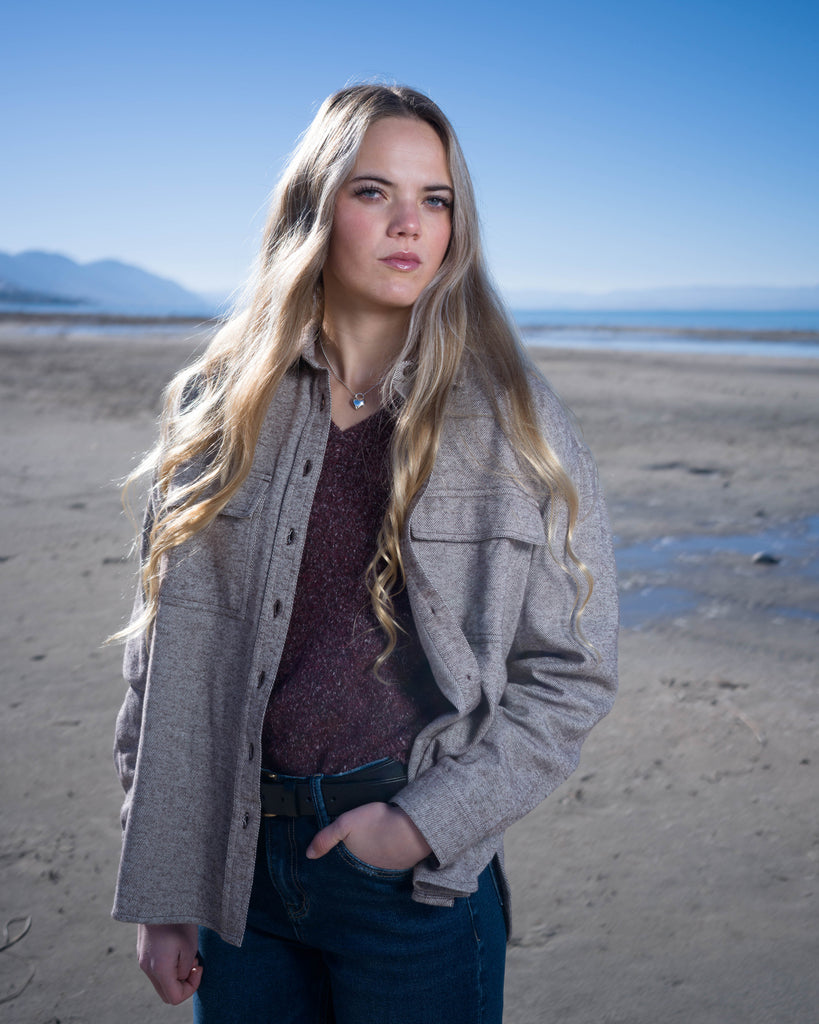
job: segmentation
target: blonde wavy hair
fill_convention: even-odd
[[[400,540],[412,502],[429,477],[437,455],[444,412],[453,382],[467,361],[493,386],[484,389],[490,397],[499,392],[504,412],[495,404],[495,413],[516,454],[523,473],[549,489],[551,525],[555,498],[565,503],[570,537],[558,561],[570,560],[586,579],[585,597],[578,592],[573,621],[591,596],[592,577],[571,551],[571,537],[579,507],[575,488],[540,431],[527,378],[529,364],[517,335],[490,280],[484,264],[474,192],[461,147],[447,118],[427,96],[404,86],[365,84],[345,88],[327,98],[298,144],[272,196],[257,269],[239,309],[230,316],[199,359],[176,375],[167,389],[159,440],[125,484],[151,472],[153,513],[144,531],[141,576],[144,600],[142,612],[116,639],[150,632],[157,613],[163,556],[209,525],[249,474],[265,412],[285,372],[301,355],[310,325],[321,325],[323,314],[322,271],[328,249],[337,193],[352,170],[364,134],[373,123],[384,118],[417,118],[434,128],[444,147],[454,190],[451,238],[442,266],[414,305],[404,346],[398,358],[412,363],[408,394],[399,403],[386,381],[381,399],[396,409],[391,451],[392,492],[366,579],[374,611],[387,639],[375,665],[376,673],[397,645],[398,631],[392,597],[405,583]],[[179,471],[192,463],[201,469],[190,479]]]

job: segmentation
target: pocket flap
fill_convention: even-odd
[[[413,538],[424,540],[475,541],[504,538],[540,545],[546,545],[546,534],[540,511],[534,500],[519,492],[494,492],[482,494],[425,494],[412,514],[410,521],[410,533]]]
[[[219,514],[237,518],[250,518],[263,499],[270,482],[270,477],[258,475],[251,473],[224,507]]]

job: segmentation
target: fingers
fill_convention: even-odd
[[[138,954],[140,967],[148,977],[161,999],[168,1004],[177,1005],[191,996],[199,986],[203,971],[196,952],[197,929],[195,925],[140,925],[138,931]]]
[[[164,1002],[171,1005],[178,1005],[191,997],[198,988],[201,981],[203,971],[200,965],[193,967],[187,977],[180,979],[175,977],[163,968],[159,968],[153,973],[146,971],[155,989]]]
[[[191,997],[198,988],[202,978],[203,973],[203,969],[197,958],[197,961],[191,968],[187,976],[179,979],[179,986],[178,990],[180,997],[176,1002],[181,1002]]]
[[[166,976],[161,979],[151,979],[157,991],[166,1003],[173,1005],[178,1005],[191,997],[198,988],[202,978],[203,970],[200,964],[195,964],[186,977],[176,977]]]
[[[176,967],[176,978],[181,982],[189,979],[192,972],[198,972],[196,969],[201,967],[197,952],[195,947],[182,946],[178,952]]]
[[[177,1005],[185,1000],[195,989],[183,980],[181,982],[175,975],[175,967],[161,963],[157,963],[141,969],[148,975],[153,986],[163,1002],[172,1005]]]
[[[405,870],[414,866],[431,853],[431,848],[421,833],[404,811],[382,802],[372,802],[346,812],[316,834],[306,852],[310,860],[322,857],[340,842],[344,843],[353,855],[371,865],[387,869]]]
[[[317,859],[323,856],[339,843],[346,839],[350,831],[343,823],[343,815],[319,831],[313,838],[306,851],[307,859]]]
[[[191,989],[191,994],[197,990],[201,981],[203,973],[203,969],[197,958],[197,962],[192,967],[186,980]]]

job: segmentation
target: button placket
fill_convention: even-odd
[[[312,472],[321,466],[323,449],[317,438],[313,444],[304,433],[302,437],[306,444],[298,444],[291,470],[291,476],[283,492],[279,512],[282,522],[306,525],[309,518],[311,501],[316,483],[316,475]],[[268,579],[286,580],[292,573],[292,567],[302,540],[299,525],[293,525],[281,531],[275,544]],[[268,602],[270,598],[262,597],[269,616],[268,622],[284,617],[285,605],[291,595],[289,590]],[[269,658],[275,662],[280,655],[284,642],[284,633],[276,624],[275,633],[267,633],[273,648],[258,649],[260,655],[265,650],[265,661]],[[257,672],[256,686],[257,696],[255,703],[259,713],[264,714],[264,695],[266,670],[260,668]],[[259,747],[260,757],[255,759],[256,745],[248,740],[247,772],[252,772],[254,763],[262,760],[263,749]],[[324,411],[327,399],[323,392],[320,398],[320,409]],[[243,828],[249,827],[245,820]],[[319,426],[320,433],[326,432]]]

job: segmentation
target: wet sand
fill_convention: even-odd
[[[753,564],[747,553],[718,551],[713,556],[630,571],[622,581],[628,592],[659,584],[657,614],[621,632],[621,693],[614,711],[590,737],[580,769],[552,798],[509,832],[507,854],[514,895],[515,930],[509,952],[505,1024],[674,1024],[816,1024],[819,1001],[817,747],[819,599],[813,567],[788,556],[775,565]],[[193,327],[113,325],[109,336],[52,322],[34,328],[0,322],[0,416],[4,436],[0,506],[0,626],[3,648],[0,731],[0,926],[11,921],[11,939],[31,917],[30,931],[0,956],[0,1020],[41,1024],[188,1020],[190,1009],[164,1007],[134,963],[134,929],[108,918],[118,853],[119,790],[110,759],[112,724],[122,696],[118,650],[99,645],[128,611],[134,567],[123,559],[131,534],[113,483],[151,443],[161,386],[207,334]],[[819,511],[819,361],[540,350],[537,360],[576,414],[600,464],[620,546],[671,536],[723,536],[781,530]],[[682,613],[661,614],[663,586],[687,588],[697,600]]]

